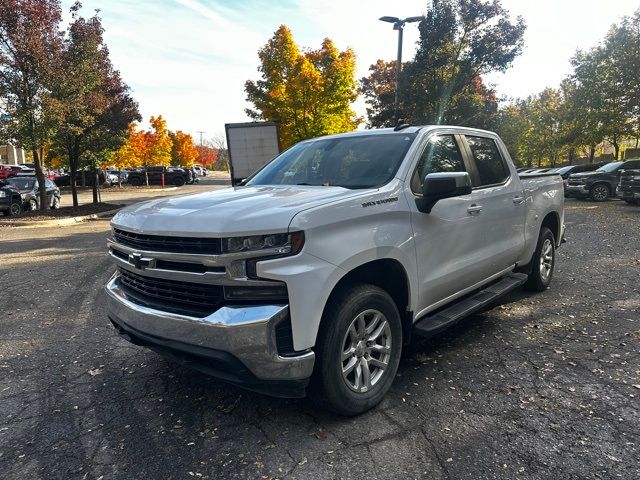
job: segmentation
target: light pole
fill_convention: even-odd
[[[397,54],[396,77],[396,86],[394,106],[396,123],[399,121],[399,82],[401,70],[403,35],[404,24],[422,21],[424,17],[420,16],[408,17],[404,19],[401,19],[397,17],[383,16],[379,20],[390,23],[393,23],[393,29],[398,31],[398,47]]]

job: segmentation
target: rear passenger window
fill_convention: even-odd
[[[422,193],[422,186],[425,176],[430,173],[449,172],[466,172],[465,165],[455,139],[453,135],[437,135],[430,138],[424,151],[419,160],[411,182],[412,191],[416,193]]]
[[[474,185],[479,187],[503,183],[508,178],[508,173],[505,164],[494,140],[489,138],[470,136],[466,136],[467,141],[474,157],[479,176],[479,185]]]
[[[634,161],[630,161],[626,162],[622,168],[625,169],[640,169],[640,160],[636,160]]]

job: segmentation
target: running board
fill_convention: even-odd
[[[443,309],[424,317],[414,325],[414,334],[421,336],[431,336],[451,326],[471,314],[488,305],[492,302],[524,284],[527,280],[527,275],[520,273],[511,273],[488,287],[458,301]]]

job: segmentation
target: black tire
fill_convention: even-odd
[[[384,397],[394,380],[399,363],[402,349],[402,325],[397,306],[388,293],[380,288],[369,284],[353,284],[331,299],[323,316],[316,349],[316,362],[311,385],[311,398],[322,406],[342,415],[353,416],[363,413],[377,405]],[[350,366],[351,370],[343,375],[343,370]],[[364,337],[357,336],[359,330],[364,333]],[[348,357],[344,357],[344,353],[352,349]],[[353,339],[359,339],[355,347]],[[352,324],[357,325],[354,329],[350,329]],[[364,323],[357,322],[360,317]],[[379,329],[378,335],[373,337]],[[386,363],[386,367],[380,367]]]
[[[51,209],[53,209],[55,210],[60,208],[60,198],[54,195],[52,200]]]
[[[528,290],[537,292],[541,292],[547,289],[552,280],[555,264],[555,239],[553,234],[550,229],[546,227],[542,227],[534,254],[531,261],[531,272],[528,277],[528,279],[524,286]],[[549,245],[551,257],[549,262],[547,254]],[[542,266],[543,262],[548,268],[548,274],[545,275],[546,268]]]
[[[132,177],[134,178],[130,178],[129,181],[130,185],[135,186],[135,187],[142,186],[142,180],[138,177]]]
[[[38,210],[38,202],[37,200],[32,198],[32,199],[29,200],[29,210],[32,211]]]
[[[183,186],[185,184],[185,180],[184,177],[180,176],[176,176],[175,178],[174,176],[173,182],[174,186],[179,187]]]
[[[17,200],[12,202],[9,209],[5,213],[5,215],[9,216],[13,216],[20,215],[23,211],[22,202],[21,200],[17,201]]]
[[[606,201],[611,195],[611,189],[607,184],[603,183],[599,183],[592,186],[589,193],[589,197],[594,201],[599,202]]]

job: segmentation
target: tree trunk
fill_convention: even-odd
[[[149,182],[147,169],[146,166],[144,170],[145,172],[145,182],[147,187],[149,187]]]
[[[93,184],[92,188],[93,198],[93,204],[98,204],[98,191],[99,175],[98,171],[94,166],[92,169]]]
[[[70,173],[70,183],[72,194],[73,206],[78,207],[77,189],[76,184],[77,170],[78,166],[79,158],[78,152],[76,146],[74,145],[71,150],[69,157]]]
[[[47,194],[46,189],[45,178],[41,162],[41,158],[38,152],[37,148],[33,147],[32,151],[39,191],[40,203],[39,207],[40,211],[46,211],[48,206],[47,203]]]
[[[591,144],[590,146],[589,153],[589,163],[592,164],[594,163],[595,153],[596,149],[596,145],[595,144]]]
[[[620,146],[617,139],[617,136],[614,136],[611,142],[614,147],[614,152],[615,158],[613,159],[617,161],[619,156]]]

